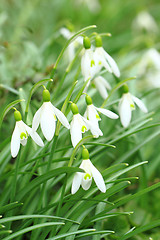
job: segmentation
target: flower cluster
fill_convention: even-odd
[[[15,109],[14,115],[16,123],[11,140],[11,153],[12,157],[17,157],[21,144],[25,146],[30,135],[36,144],[42,147],[45,146],[41,138],[36,131],[40,125],[43,134],[46,140],[50,142],[53,138],[55,133],[57,117],[65,128],[70,129],[71,141],[74,148],[78,145],[82,138],[82,134],[90,130],[91,134],[96,138],[103,135],[98,122],[101,121],[100,114],[104,115],[111,119],[118,119],[119,117],[116,113],[104,108],[97,107],[93,104],[92,99],[87,93],[85,93],[86,109],[83,117],[79,112],[79,109],[75,103],[71,102],[71,109],[73,116],[70,125],[65,115],[51,103],[50,93],[44,86],[43,95],[43,104],[36,112],[33,118],[32,127],[27,126],[22,120],[21,113]],[[106,52],[102,46],[102,38],[97,34],[95,38],[96,46],[94,50],[88,37],[83,38],[84,51],[81,60],[81,68],[84,81],[88,81],[88,84],[85,90],[87,91],[89,84],[93,81],[102,98],[106,99],[108,95],[107,90],[111,89],[110,85],[100,74],[101,69],[104,68],[110,73],[114,74],[118,79],[120,76],[120,71],[114,59]],[[78,172],[75,174],[72,185],[72,194],[76,193],[81,185],[84,190],[88,190],[91,185],[93,178],[100,191],[104,193],[106,190],[105,184],[101,174],[90,161],[88,151],[85,147],[82,152],[82,156],[83,160],[79,168],[84,169],[84,173]],[[123,93],[119,103],[119,109],[120,121],[125,128],[128,127],[131,120],[131,114],[135,107],[135,103],[143,112],[147,113],[147,109],[142,101],[130,93],[127,85],[123,85]],[[61,33],[68,38],[70,37],[71,33],[61,28]],[[72,54],[71,59],[73,59],[74,51],[74,46],[72,42],[70,51]],[[79,36],[79,42],[81,42],[81,38]]]

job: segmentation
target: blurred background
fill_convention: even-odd
[[[22,98],[27,99],[28,93],[33,84],[42,79],[49,78],[51,70],[62,48],[67,40],[60,30],[65,27],[72,33],[77,31],[86,26],[95,24],[98,28],[94,30],[100,33],[111,33],[113,37],[103,37],[104,49],[116,60],[121,72],[121,80],[137,75],[137,79],[129,84],[132,93],[141,98],[143,98],[150,112],[154,112],[153,123],[159,122],[159,116],[160,108],[159,104],[160,70],[160,57],[159,53],[160,49],[160,1],[156,0],[142,0],[138,1],[118,0],[40,0],[0,0],[0,115],[5,106],[15,99]],[[108,161],[106,165],[111,165],[118,157],[122,162],[125,161],[132,163],[138,158],[149,161],[149,166],[141,170],[134,170],[131,175],[145,176],[145,179],[140,186],[151,185],[159,180],[160,172],[160,166],[159,151],[160,145],[159,136],[155,138],[152,134],[157,130],[153,128],[150,132],[145,132],[141,135],[132,136],[128,145],[127,150],[136,146],[135,141],[138,145],[148,139],[147,145],[140,150],[142,151],[125,159],[122,155],[126,150],[124,142],[117,143],[117,150],[114,150],[114,158],[112,151],[108,156]],[[106,222],[106,228],[112,229],[118,232],[129,230],[129,225],[137,225],[151,221],[152,219],[160,217],[159,205],[160,191],[156,190],[147,197],[130,203],[125,207],[127,212],[137,209],[133,217],[126,221],[126,217],[121,217],[121,224],[114,221]],[[13,130],[13,114],[9,112],[3,123],[0,140],[3,141],[9,136]],[[58,81],[63,75],[67,67],[69,62],[66,51],[65,55],[57,71],[52,88],[53,91],[57,89]],[[80,65],[80,61],[74,66],[73,70],[63,88],[65,97],[65,91],[72,81],[72,74],[75,74]],[[41,97],[38,90],[33,97],[33,113],[40,104]],[[62,103],[60,93],[54,100],[59,107]],[[160,233],[157,229],[152,234],[153,239],[159,239]],[[135,183],[128,191],[136,192],[138,187]],[[148,239],[148,234],[135,238],[137,239]],[[111,133],[114,127],[114,123],[113,126],[106,130],[106,134]],[[113,77],[107,75],[109,82],[116,81]],[[102,126],[105,129],[105,121]],[[91,34],[91,31],[85,34]]]

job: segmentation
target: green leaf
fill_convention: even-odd
[[[3,111],[1,116],[0,117],[0,128],[2,123],[2,122],[5,116],[8,112],[8,111],[12,109],[12,107],[13,107],[17,104],[25,100],[23,99],[19,99],[17,100],[16,100],[7,105]]]
[[[93,232],[97,230],[93,229],[86,229],[84,230],[79,230],[74,232],[64,233],[66,234],[61,234],[58,236],[56,236],[52,238],[46,239],[47,240],[51,240],[62,239],[64,237],[68,237],[69,236],[78,234],[82,233]]]
[[[105,234],[105,236],[110,234],[114,234],[115,232],[114,231],[106,230],[101,230],[103,231],[98,231],[92,232],[81,234],[75,238],[78,239],[84,237],[95,235],[101,234]]]
[[[128,233],[121,237],[120,238],[119,240],[125,240],[130,238],[131,237],[135,236],[140,233],[147,231],[156,227],[160,226],[160,220],[154,220],[156,221],[152,221],[152,222],[147,224],[143,226],[141,226],[137,228],[131,232]]]
[[[23,205],[23,203],[15,202],[13,203],[11,203],[4,206],[0,207],[0,213],[2,214],[8,212],[8,211],[21,206]]]
[[[67,167],[60,167],[62,168],[58,168],[48,172],[34,179],[24,188],[17,194],[17,199],[21,199],[29,192],[33,189],[37,187],[41,184],[58,175],[65,173],[84,172],[83,171],[83,170],[77,167],[71,167],[73,168]]]
[[[29,227],[26,228],[21,230],[14,233],[9,236],[6,237],[2,240],[7,240],[14,239],[14,238],[19,236],[23,234],[34,230],[37,229],[50,226],[59,225],[64,225],[64,223],[58,222],[47,222],[49,223],[45,223],[39,224]]]

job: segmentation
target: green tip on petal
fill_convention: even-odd
[[[16,110],[14,113],[14,117],[16,121],[21,121],[22,119],[21,113],[20,112]]]
[[[123,89],[123,93],[128,93],[129,91],[128,85],[126,84],[125,83],[122,87]]]
[[[102,45],[102,39],[100,35],[96,35],[95,42],[96,40],[96,47],[102,47],[103,43]]]
[[[71,107],[72,112],[74,115],[79,113],[79,111],[77,106],[74,102],[73,104],[72,102]]]
[[[87,149],[85,147],[82,151],[82,157],[84,160],[89,159],[89,153]]]
[[[46,89],[44,90],[43,91],[43,101],[45,102],[49,102],[50,100],[50,92]]]
[[[88,37],[84,37],[83,40],[83,44],[85,49],[90,49],[91,45],[90,39]]]
[[[86,95],[86,99],[85,97],[87,105],[91,105],[92,103],[92,98],[88,95]]]

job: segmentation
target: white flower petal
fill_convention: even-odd
[[[105,183],[101,174],[90,161],[91,167],[91,169],[92,175],[97,186],[101,192],[105,193],[106,192],[106,188]]]
[[[53,110],[55,113],[55,114],[61,123],[68,129],[70,129],[70,125],[67,119],[63,113],[58,109],[52,105]]]
[[[119,108],[120,119],[122,124],[125,128],[128,127],[129,124],[131,120],[131,112],[130,101],[129,103],[128,98],[126,94],[123,94],[123,96],[121,100],[120,99]]]
[[[19,131],[17,121],[15,127],[15,128],[12,135],[11,142],[11,154],[14,159],[17,155],[19,151],[20,147],[20,133]]]
[[[104,85],[100,79],[101,78],[97,77],[94,79],[94,83],[96,87],[103,99],[105,99],[109,96],[108,95],[107,91]]]
[[[120,77],[120,72],[118,67],[114,59],[104,50],[104,54],[113,71],[113,73],[116,75],[114,76]]]
[[[132,95],[131,94],[132,99],[137,105],[141,110],[142,111],[145,113],[149,112],[148,111],[146,107],[142,101],[143,100],[141,100],[138,98]]]
[[[110,118],[112,119],[116,119],[120,117],[119,116],[111,111],[106,109],[100,108],[95,107],[98,111]]]
[[[55,117],[53,111],[50,105],[50,102],[45,102],[45,107],[44,107],[42,112],[41,115],[41,121],[40,123],[43,134],[45,138],[49,141],[51,141],[54,135],[55,131],[55,120],[56,122]]]
[[[74,194],[77,192],[80,186],[82,181],[83,173],[78,172],[76,173],[75,173],[72,184],[71,193]]]
[[[109,83],[104,77],[100,76],[98,77],[103,85],[109,90],[111,90],[111,85]]]
[[[94,137],[98,138],[99,136],[103,136],[103,134],[98,125],[98,124],[92,122],[88,120],[83,117],[82,117],[87,127],[88,130],[89,128],[91,132]]]
[[[87,110],[88,114],[89,115],[87,115],[89,120],[92,122],[94,123],[92,124],[98,125],[98,121],[101,120],[100,117],[98,118],[99,115],[98,114],[93,104],[89,105],[87,107],[88,112]]]
[[[42,147],[44,146],[44,144],[41,138],[38,134],[37,132],[32,131],[30,134],[31,138],[35,141],[36,144]]]
[[[82,129],[81,123],[80,125],[78,119],[77,115],[79,114],[73,116],[73,120],[72,120],[70,129],[71,139],[73,147],[75,147],[79,142],[82,138],[82,134],[81,127]]]
[[[87,177],[86,181],[83,176],[82,180],[82,184],[81,182],[82,187],[84,190],[88,190],[90,188],[92,181],[92,176],[90,179]],[[84,174],[84,176],[85,176],[85,175]]]
[[[24,146],[27,144],[27,138],[22,138],[24,139],[20,139],[20,143]]]
[[[32,123],[32,127],[33,131],[36,131],[37,130],[40,123],[41,113],[43,108],[43,104],[37,111],[34,116],[33,119]]]

